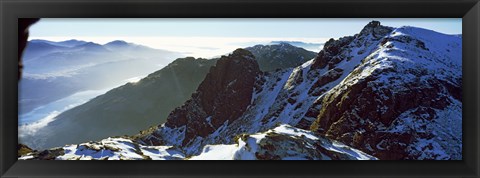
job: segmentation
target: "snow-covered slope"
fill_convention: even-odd
[[[41,152],[36,152],[30,153],[19,158],[20,160],[39,159],[70,160],[181,160],[185,159],[192,160],[244,160],[265,159],[269,160],[273,159],[292,160],[329,160],[336,159],[359,160],[376,160],[376,158],[338,142],[318,136],[311,132],[286,125],[281,125],[266,132],[249,135],[242,135],[236,138],[236,143],[227,145],[206,145],[200,154],[186,159],[182,151],[171,146],[147,146],[141,145],[127,138],[109,138],[96,142],[91,142],[74,145],[70,145]]]
[[[21,160],[37,159],[50,160],[175,160],[184,159],[183,153],[176,149],[169,146],[146,146],[140,145],[127,138],[109,138],[96,142],[91,142],[74,145],[68,145],[39,152],[36,151],[20,157]]]
[[[328,41],[315,58],[296,67],[273,72],[259,72],[250,54],[244,50],[238,50],[230,56],[222,57],[212,69],[190,100],[169,115],[166,123],[150,128],[133,137],[133,142],[143,146],[165,146],[177,149],[188,159],[384,159],[392,160],[403,159],[445,159],[458,160],[462,158],[462,109],[461,38],[457,35],[447,35],[424,29],[409,27],[394,28],[381,26],[379,22],[373,21],[365,26],[359,34]]]
[[[189,160],[254,160],[258,159],[269,160],[330,160],[334,159],[351,160],[376,160],[376,158],[338,142],[325,138],[316,135],[310,131],[300,129],[287,125],[281,125],[265,132],[248,135],[244,134],[236,137],[236,144],[224,145],[206,145],[199,155],[191,157]]]

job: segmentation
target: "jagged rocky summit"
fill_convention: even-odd
[[[260,72],[259,67],[253,56],[249,51],[242,49],[238,49],[228,56],[222,56],[217,62],[216,66],[211,67],[205,79],[199,86],[197,90],[187,102],[182,106],[176,109],[169,115],[165,127],[178,128],[185,127],[185,133],[182,145],[188,144],[197,137],[205,137],[211,134],[226,122],[231,122],[239,118],[246,109],[250,102],[253,92],[253,87],[257,76]]]
[[[120,153],[126,158],[148,159],[145,155],[152,159],[160,158],[155,156],[163,155],[162,159],[239,159],[384,159],[388,160],[407,159],[415,159],[457,160],[462,159],[462,113],[461,36],[443,34],[428,30],[412,27],[403,27],[395,28],[382,26],[379,22],[373,21],[364,27],[359,34],[328,41],[315,58],[296,67],[272,72],[260,72],[256,62],[248,51],[240,49],[227,56],[221,57],[207,75],[190,99],[171,113],[168,117],[166,123],[148,129],[133,137],[127,138],[112,138],[87,144],[100,145],[121,142],[133,149],[137,156],[125,156],[132,152],[112,151],[113,155],[97,156],[100,151],[107,151],[105,146],[94,147],[94,151],[78,152],[83,144],[51,149],[54,159],[78,158],[101,159],[109,158],[116,159]],[[39,159],[37,151],[20,158]],[[141,149],[157,149],[152,151],[145,152]],[[62,155],[54,151],[64,149]]]

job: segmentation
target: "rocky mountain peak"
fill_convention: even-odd
[[[346,58],[351,58],[352,54],[348,54],[349,48],[357,47],[356,48],[371,46],[372,42],[377,41],[383,38],[389,34],[393,29],[392,27],[382,26],[379,21],[370,21],[360,32],[360,33],[353,36],[347,36],[340,38],[336,40],[332,38],[326,42],[322,50],[318,54],[315,59],[312,65],[312,69],[319,69],[324,68],[328,66],[330,70],[337,64]],[[352,55],[359,55],[362,52]]]
[[[381,26],[381,23],[378,21],[372,21],[368,23],[365,27],[366,28],[375,28]]]
[[[198,136],[204,137],[210,134],[225,123],[230,123],[241,116],[249,104],[252,97],[255,80],[260,71],[259,67],[253,55],[249,51],[242,49],[238,49],[228,56],[222,56],[217,62],[215,66],[211,67],[209,72],[194,94],[192,94],[192,98],[186,102],[183,106],[176,109],[167,117],[166,127],[175,128],[186,126],[185,137],[182,144],[187,144]]]
[[[373,37],[378,38],[383,37],[389,33],[393,30],[393,28],[384,26],[383,27],[379,21],[371,21],[362,29],[359,35],[362,36],[370,35],[370,33]]]
[[[197,90],[198,95],[202,101],[203,107],[208,115],[214,114],[216,108],[212,105],[216,99],[220,99],[218,94],[227,94],[229,95],[224,97],[229,97],[232,95],[242,95],[242,97],[248,97],[248,102],[251,97],[251,91],[253,88],[253,84],[258,73],[260,73],[259,67],[252,53],[243,49],[237,49],[230,55],[221,57],[219,61],[217,61],[216,66],[212,67],[206,77]],[[244,105],[248,105],[249,103],[241,102],[236,104],[240,104],[240,109]]]

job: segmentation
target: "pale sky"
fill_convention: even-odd
[[[262,18],[209,18],[202,18],[198,19],[188,18],[121,19],[81,18],[48,18],[41,20],[30,28],[30,39],[43,39],[55,41],[74,39],[96,42],[102,44],[115,40],[123,40],[156,48],[182,52],[198,57],[210,57],[227,53],[236,48],[250,46],[254,44],[265,43],[276,40],[291,41],[299,41],[315,43],[323,43],[330,38],[337,38],[358,33],[367,23],[373,20],[379,20],[383,25],[392,27],[411,26],[429,29],[448,34],[462,34],[462,18],[405,18],[401,19],[359,18],[346,19],[340,18],[330,19],[320,18],[278,18],[274,19]]]

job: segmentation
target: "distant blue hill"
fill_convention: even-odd
[[[324,44],[325,43],[309,43],[298,41],[273,41],[269,43],[272,44],[278,44],[285,43],[298,47],[303,48],[310,51],[316,52],[316,53],[320,51]]]
[[[52,41],[37,39],[33,39],[35,40],[31,40],[28,42],[33,42],[33,43],[37,42],[41,42],[53,45],[61,46],[66,47],[72,47],[84,44],[89,42],[87,42],[85,41],[72,39],[70,40],[56,42]]]

